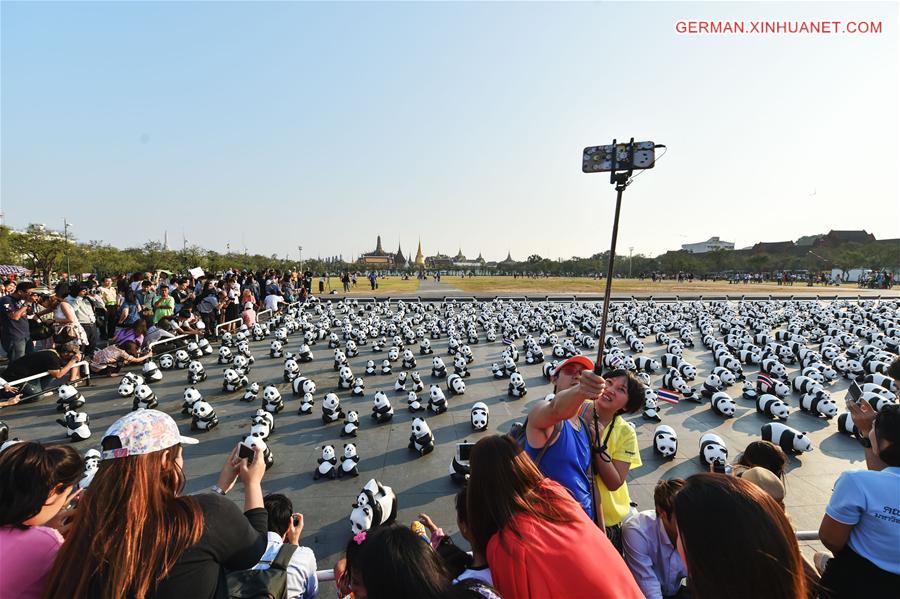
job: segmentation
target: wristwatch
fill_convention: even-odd
[[[865,437],[860,437],[859,440],[860,444],[865,448],[872,448],[872,445],[870,440],[867,436]]]
[[[226,491],[224,490],[216,484],[214,484],[211,488],[211,490],[215,493],[222,495],[226,495]]]

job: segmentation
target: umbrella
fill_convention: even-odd
[[[10,265],[0,265],[0,275],[6,275],[13,274],[19,276],[27,275],[31,272],[30,270],[20,266]]]

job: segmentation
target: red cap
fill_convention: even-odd
[[[584,366],[588,370],[594,370],[594,362],[586,356],[582,355],[576,355],[567,359],[558,365],[552,372],[551,376],[557,376],[562,369],[571,364],[579,364]]]

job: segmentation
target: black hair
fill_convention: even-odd
[[[674,508],[674,499],[679,490],[685,485],[685,480],[678,478],[659,480],[654,489],[654,503],[656,508],[667,515],[671,515]]]
[[[65,281],[61,281],[55,286],[54,291],[55,295],[60,298],[64,298],[68,295],[69,291],[69,284]]]
[[[71,283],[68,288],[68,295],[73,298],[77,297],[83,288],[79,283]]]
[[[892,361],[887,370],[886,375],[895,380],[896,381],[900,381],[900,355]]]
[[[637,377],[633,372],[625,369],[614,369],[603,374],[604,379],[609,379],[623,377],[627,377],[627,385],[626,390],[628,399],[624,408],[623,413],[632,414],[640,410],[644,403],[645,399],[645,386]]]
[[[34,283],[30,281],[21,281],[16,286],[16,292],[28,291],[36,287]]]
[[[438,599],[451,590],[451,579],[441,559],[421,537],[406,527],[395,525],[379,526],[367,532],[366,539],[360,547],[358,565],[360,577],[370,599]]]
[[[282,536],[287,532],[291,518],[293,514],[293,506],[291,500],[283,494],[274,493],[264,496],[264,506],[268,514],[268,522],[267,526],[268,530]]]
[[[772,442],[761,440],[750,442],[738,458],[737,463],[748,468],[757,467],[762,467],[770,471],[784,481],[787,458],[783,450]]]
[[[896,467],[900,466],[900,405],[896,404],[891,404],[886,406],[876,415],[874,423],[875,435],[878,441],[888,441],[892,444],[885,449],[878,452],[879,458],[889,466]]]
[[[440,540],[435,550],[442,560],[450,579],[456,579],[467,569],[473,564],[474,558],[455,544],[450,536],[444,536]]]
[[[458,492],[455,497],[455,506],[457,515],[457,519],[461,522],[468,524],[467,497],[467,486],[464,485]]]
[[[3,508],[0,512],[0,526],[9,525],[23,528],[23,523],[38,514],[43,508],[51,492],[59,485],[69,487],[79,480],[83,474],[84,466],[83,459],[72,446],[57,444],[44,445],[38,442],[21,442],[13,445],[0,453],[0,504]]]

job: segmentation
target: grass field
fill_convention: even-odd
[[[369,281],[363,277],[359,277],[356,287],[351,286],[351,292],[349,296],[356,296],[365,297],[391,295],[404,295],[416,293],[419,287],[419,280],[413,277],[408,280],[403,280],[399,277],[390,277],[382,279],[378,279],[378,289],[373,291],[370,286]],[[338,277],[332,277],[332,288],[336,289],[338,294],[342,296],[342,285]]]
[[[712,282],[680,282],[667,280],[654,283],[650,280],[628,279],[614,279],[612,293],[621,294],[655,294],[664,295],[681,294],[726,293],[732,295],[749,293],[847,295],[868,294],[900,294],[900,290],[870,290],[858,289],[855,285],[831,286],[826,287],[819,285],[808,287],[803,283],[796,283],[792,286],[780,286],[774,283],[756,284],[730,284],[724,281]],[[540,278],[536,279],[503,276],[463,277],[443,276],[440,281],[466,292],[527,293],[574,294],[596,293],[603,294],[605,287],[605,281],[585,278],[567,277]]]

